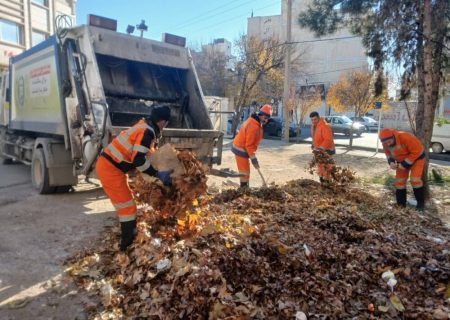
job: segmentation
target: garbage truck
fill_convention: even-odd
[[[32,184],[42,195],[67,190],[78,183],[79,176],[90,177],[94,175],[95,162],[99,154],[119,132],[131,126],[143,117],[149,115],[154,105],[163,104],[171,107],[171,117],[168,127],[163,130],[161,144],[170,143],[178,150],[191,150],[208,166],[221,163],[223,134],[213,129],[189,49],[185,48],[182,38],[170,35],[162,42],[117,32],[117,22],[111,19],[90,15],[86,25],[64,27],[64,19],[60,19],[54,36],[10,59],[9,71],[0,76],[0,156],[4,165],[14,160],[30,165]]]

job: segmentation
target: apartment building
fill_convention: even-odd
[[[43,41],[55,32],[55,18],[60,14],[68,15],[71,19],[73,25],[75,25],[76,4],[76,0],[0,0],[0,71],[6,69],[9,63],[9,58],[16,55],[29,48]]]
[[[347,29],[342,29],[333,34],[318,38],[312,31],[300,27],[298,20],[299,13],[305,10],[312,0],[291,0],[292,4],[291,21],[291,49],[293,61],[291,75],[292,84],[296,89],[298,93],[304,90],[319,90],[324,97],[330,85],[338,81],[341,75],[351,71],[368,69],[368,60],[360,37],[356,37]],[[248,18],[247,35],[262,40],[266,40],[270,38],[276,39],[281,43],[286,41],[288,15],[287,0],[281,0],[281,15],[252,17]],[[320,114],[328,114],[330,109],[325,102],[319,110]],[[278,112],[282,114],[280,106]]]

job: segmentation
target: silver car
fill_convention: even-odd
[[[334,133],[341,133],[347,136],[350,136],[351,129],[353,128],[353,133],[357,135],[359,138],[365,130],[365,126],[357,122],[353,122],[351,119],[346,116],[327,116],[325,118],[328,123],[330,123]]]
[[[361,117],[351,117],[350,119],[354,121],[355,122],[362,123],[360,124],[364,125],[366,131],[368,132],[373,131],[377,131],[378,129],[378,121],[377,121],[372,118],[365,116]]]

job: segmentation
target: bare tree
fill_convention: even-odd
[[[280,44],[278,40],[270,39],[261,41],[253,37],[242,36],[236,43],[239,52],[237,66],[239,82],[238,94],[236,98],[235,107],[235,114],[232,125],[232,134],[235,135],[238,124],[243,112],[243,108],[248,105],[257,86],[264,77],[268,75],[271,70],[283,68],[284,58],[286,50],[284,45]]]
[[[225,96],[227,87],[231,81],[230,73],[227,69],[228,57],[222,52],[215,50],[206,50],[204,45],[202,47],[202,51],[193,53],[193,59],[202,88],[205,95]]]
[[[322,98],[321,91],[319,86],[303,86],[295,91],[291,90],[291,96],[294,96],[293,100],[289,100],[289,107],[292,103],[292,108],[294,120],[296,124],[296,138],[298,143],[300,136],[300,131],[304,124],[304,121],[308,113],[318,107],[322,104]]]

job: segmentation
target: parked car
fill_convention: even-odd
[[[281,118],[279,117],[273,117],[271,118],[270,118],[268,123],[264,126],[264,135],[269,136],[274,136],[281,137],[282,135],[282,131],[283,123]],[[289,132],[289,136],[291,137],[295,137],[296,135],[296,126],[295,122],[290,124]],[[302,131],[299,131],[299,135],[300,133]]]
[[[353,122],[351,119],[346,116],[328,116],[324,118],[330,124],[332,128],[334,133],[342,133],[347,136],[350,136],[350,133],[353,126],[353,133],[357,135],[359,137],[365,130],[365,126],[357,122]]]
[[[445,150],[446,152],[450,151],[450,124],[444,124],[440,126],[436,124],[435,124],[433,128],[433,133],[430,146],[433,153],[441,153]]]
[[[373,131],[377,131],[378,129],[378,121],[370,117],[364,116],[362,117],[351,117],[350,119],[355,122],[357,122],[363,125],[364,125],[366,131],[368,132]]]

